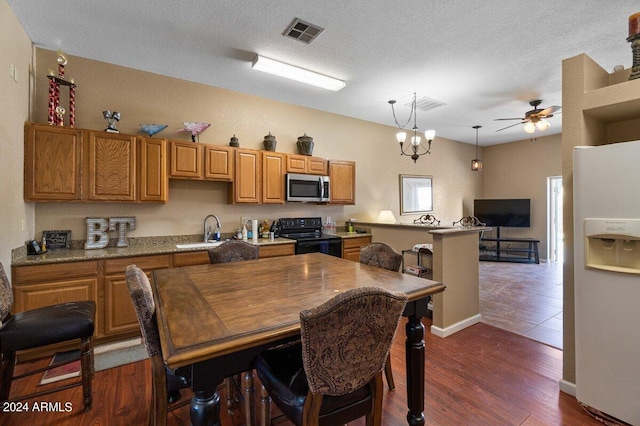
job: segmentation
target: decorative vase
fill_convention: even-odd
[[[311,156],[313,151],[314,143],[312,137],[306,135],[306,133],[302,136],[298,137],[297,144],[298,153],[302,155],[306,155]]]
[[[264,149],[264,150],[269,151],[275,151],[277,142],[275,136],[271,135],[270,131],[269,134],[265,136],[263,141]]]
[[[238,138],[234,134],[230,141],[229,145],[233,147],[239,147],[239,142]]]

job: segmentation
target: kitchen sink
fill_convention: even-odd
[[[176,244],[176,247],[180,249],[202,248],[207,248],[216,247],[222,244],[225,241],[215,241],[211,242],[202,242],[194,243],[180,244]]]

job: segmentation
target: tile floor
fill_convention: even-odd
[[[483,322],[530,338],[560,349],[563,347],[562,333],[563,317],[563,290],[562,263],[550,263],[530,264],[480,261],[480,311]]]

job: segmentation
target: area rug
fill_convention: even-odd
[[[142,344],[140,338],[103,345],[99,345],[94,348],[94,365],[95,371],[100,371],[139,361],[148,358],[146,350]],[[39,385],[43,385],[57,381],[79,376],[80,372],[80,358],[78,349],[66,352],[56,353],[51,362],[51,364],[76,358],[76,360],[68,364],[46,371],[43,376]]]

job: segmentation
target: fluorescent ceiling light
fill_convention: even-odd
[[[271,59],[263,56],[257,55],[252,64],[252,68],[261,71],[319,87],[333,91],[337,91],[346,86],[345,82],[334,78]]]

